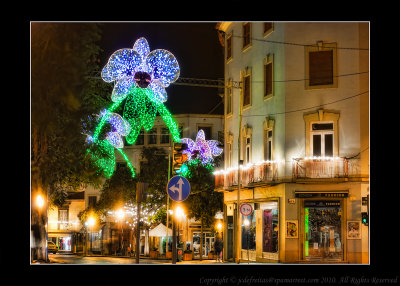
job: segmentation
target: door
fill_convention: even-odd
[[[341,201],[319,200],[306,200],[304,203],[304,256],[305,260],[330,261],[343,261],[342,233],[342,210]]]

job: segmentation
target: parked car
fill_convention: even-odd
[[[54,242],[50,241],[48,241],[48,252],[53,252],[51,253],[56,254],[58,252],[59,248]]]

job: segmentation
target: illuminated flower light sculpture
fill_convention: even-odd
[[[187,144],[188,148],[182,152],[187,155],[188,159],[186,160],[189,162],[196,159],[200,159],[201,164],[205,165],[210,164],[215,156],[219,156],[223,151],[223,149],[218,147],[220,143],[215,140],[205,140],[205,136],[204,131],[200,129],[196,137],[196,142],[189,138],[184,138],[180,141]]]
[[[126,138],[127,142],[131,144],[135,142],[142,126],[148,132],[153,126],[158,111],[170,130],[175,141],[179,143],[179,132],[177,126],[170,113],[163,104],[167,99],[167,95],[165,88],[178,79],[180,71],[179,65],[173,54],[166,50],[161,49],[157,49],[150,52],[149,45],[144,37],[137,39],[132,49],[120,49],[112,54],[107,64],[103,69],[101,75],[104,81],[109,82],[115,82],[111,97],[112,101],[119,102],[126,99],[125,107],[123,113],[123,118],[129,122],[131,127],[131,131]]]
[[[120,49],[112,54],[107,64],[103,69],[101,75],[102,79],[107,82],[115,82],[111,97],[113,104],[103,112],[93,136],[88,139],[97,146],[97,151],[92,153],[95,163],[102,168],[106,177],[111,177],[115,164],[115,158],[111,147],[115,147],[122,155],[127,162],[132,171],[132,176],[135,177],[134,170],[122,149],[123,143],[121,136],[126,136],[127,144],[133,144],[136,140],[142,127],[148,132],[153,126],[157,112],[159,113],[169,129],[175,142],[180,142],[178,126],[163,103],[168,99],[165,88],[178,79],[180,71],[179,65],[173,54],[166,50],[157,49],[150,52],[149,45],[144,37],[137,39],[132,49]],[[105,139],[100,139],[99,137],[103,128],[108,121],[114,129],[108,133]],[[122,117],[113,111],[118,109],[125,100],[125,104]]]

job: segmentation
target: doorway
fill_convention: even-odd
[[[304,204],[304,256],[305,260],[316,261],[343,261],[342,227],[342,210],[341,201],[323,200],[305,200]]]
[[[215,239],[214,235],[211,234],[211,232],[203,232],[203,239],[202,244],[203,242],[202,249],[202,257],[205,258],[207,257],[209,252],[213,250],[214,250],[214,245]],[[200,248],[200,241],[201,233],[194,232],[193,235],[193,258],[200,258],[200,253],[201,249]]]

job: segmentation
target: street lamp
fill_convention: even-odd
[[[48,241],[48,206],[46,206],[46,223],[45,227],[46,239],[44,246],[45,244],[45,261],[47,262],[49,261],[48,256],[48,245],[47,247]],[[41,194],[39,192],[36,197],[36,204],[39,210],[39,215],[41,216],[43,215],[42,210],[42,209],[45,204],[45,200]],[[48,192],[47,194],[47,198],[46,203],[48,203]]]
[[[244,224],[246,228],[247,226],[247,249],[248,263],[249,265],[249,233],[250,229],[249,224],[250,226],[250,222],[247,218],[244,220]]]
[[[116,215],[120,223],[121,227],[121,253],[122,255],[123,241],[123,232],[122,221],[125,216],[125,212],[121,209],[120,209],[116,211]]]
[[[44,200],[41,194],[38,194],[36,197],[36,204],[40,210],[44,205]]]
[[[95,224],[95,220],[92,216],[88,218],[87,224],[88,226],[91,231],[90,232],[90,253],[92,253],[92,237],[93,239],[92,235],[93,227]]]

